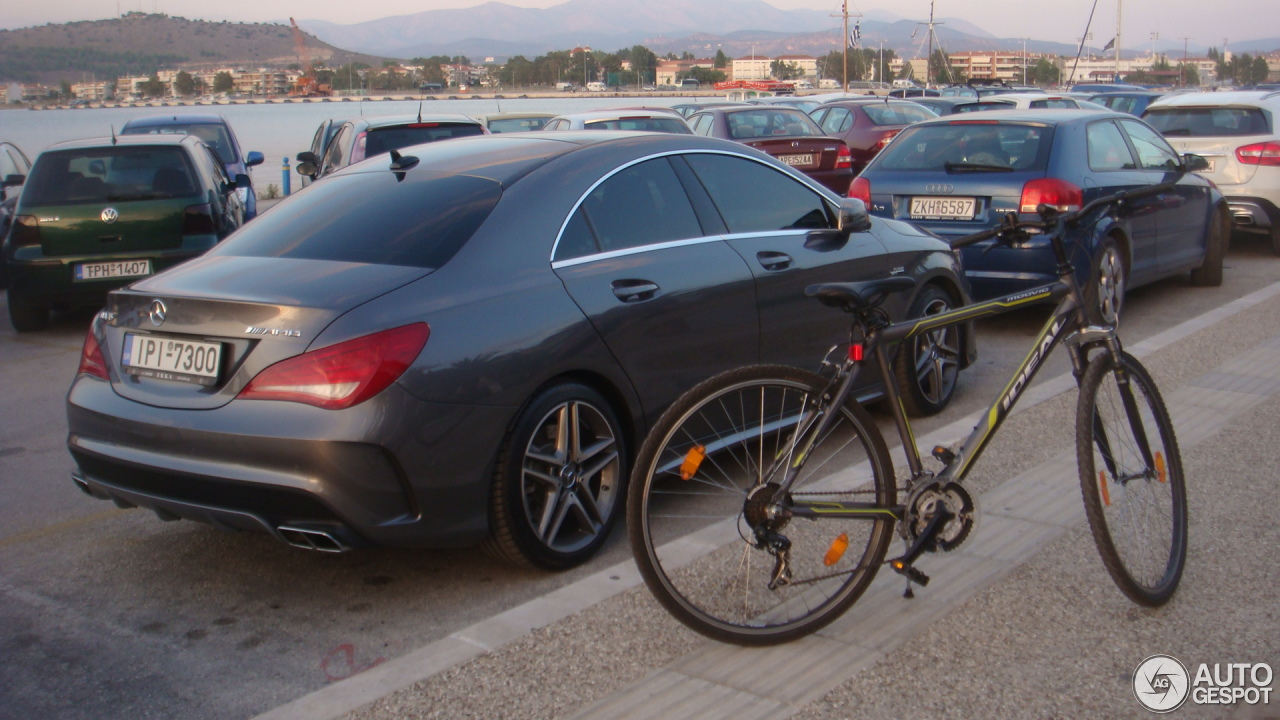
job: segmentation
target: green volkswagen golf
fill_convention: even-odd
[[[102,305],[108,291],[204,253],[243,224],[244,208],[235,188],[248,185],[248,177],[228,178],[222,164],[198,138],[185,135],[147,135],[74,141],[53,145],[37,158],[19,196],[11,229],[0,248],[0,256],[9,277],[8,308],[12,326],[19,332],[37,331],[47,326],[50,311]]]

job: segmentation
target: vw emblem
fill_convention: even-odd
[[[950,184],[929,184],[925,186],[925,193],[944,194],[949,194],[954,192],[954,186]]]
[[[149,307],[148,313],[151,323],[156,326],[162,325],[165,320],[167,312],[167,308],[162,301],[157,299],[152,301]]]
[[[114,207],[108,207],[101,211],[100,218],[104,223],[110,224],[113,223],[118,219],[119,215],[118,211]]]
[[[800,142],[798,141],[793,141],[791,144],[792,147],[798,147],[800,146]]]

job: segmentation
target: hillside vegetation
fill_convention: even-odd
[[[0,30],[0,81],[56,83],[65,80],[109,79],[123,75],[147,75],[162,68],[187,69],[228,66],[287,66],[299,63],[291,29],[288,25],[195,21],[159,14],[131,13],[116,19],[55,24],[12,30]],[[383,58],[343,51],[304,33],[310,58],[334,66],[356,61],[377,66]]]

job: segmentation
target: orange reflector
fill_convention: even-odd
[[[701,445],[694,445],[687,453],[679,469],[679,474],[683,480],[690,480],[696,473],[706,455],[705,447]]]
[[[1162,453],[1156,451],[1154,458],[1158,481],[1161,483],[1167,482],[1167,474],[1165,462]]]
[[[834,539],[824,557],[824,565],[829,566],[836,564],[841,558],[849,546],[849,540],[846,533],[841,533],[838,537]]]
[[[1099,471],[1099,483],[1102,499],[1105,506],[1110,506],[1110,502],[1109,491],[1107,485],[1105,471]]]

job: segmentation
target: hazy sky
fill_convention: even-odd
[[[482,0],[270,0],[55,0],[43,4],[25,0],[4,0],[0,5],[0,27],[11,28],[75,20],[105,19],[132,10],[167,13],[192,19],[256,21],[321,19],[339,23],[350,23],[435,9],[468,7],[481,4]],[[1224,39],[1247,40],[1280,36],[1280,0],[1123,0],[1123,44],[1128,48],[1149,46],[1151,33],[1159,33],[1161,42],[1190,37],[1193,43],[1221,46]],[[1072,43],[1081,36],[1094,0],[936,0],[937,17],[959,17],[999,37],[1026,37]],[[928,19],[930,0],[850,0],[850,12],[887,11],[906,19]],[[1117,0],[1098,0],[1093,27],[1094,44],[1104,44],[1115,32]],[[764,0],[781,9],[801,7],[839,12],[841,0]],[[507,0],[507,4],[525,7],[549,7],[564,0]],[[691,2],[716,2],[712,0],[687,0]]]

